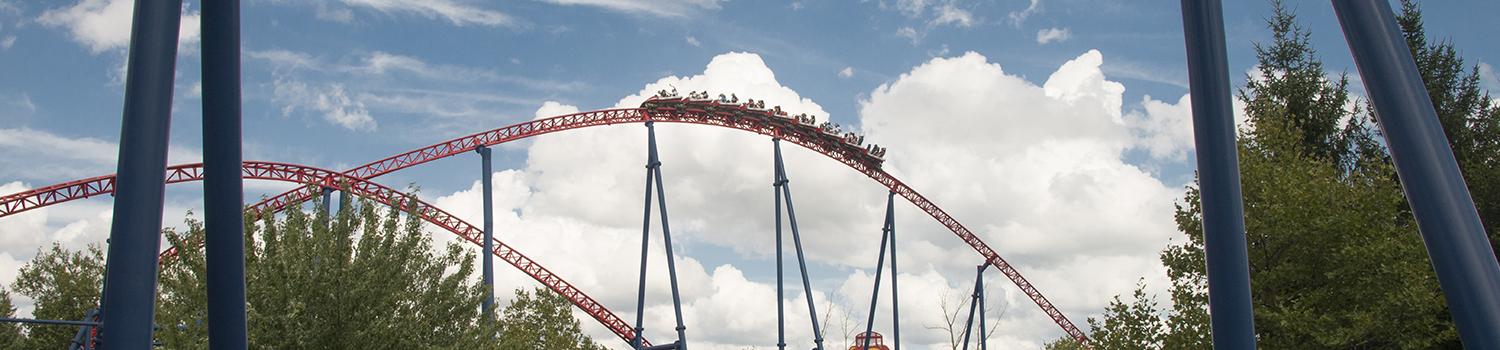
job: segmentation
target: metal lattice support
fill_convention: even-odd
[[[646,181],[640,272],[635,334],[644,334],[643,321],[649,241],[652,194],[652,187],[654,181],[658,207],[660,211],[660,224],[663,232],[666,260],[675,315],[677,338],[677,342],[647,348],[637,340],[632,340],[632,346],[637,349],[668,349],[687,350],[685,328],[682,312],[667,210],[660,167],[661,163],[659,159],[653,122],[648,121],[644,124],[648,130],[648,161],[646,165]]]
[[[776,207],[776,224],[777,288],[778,330],[778,349],[785,349],[784,319],[783,292],[782,254],[781,205],[784,197],[789,224],[791,230],[798,263],[814,336],[815,350],[823,350],[823,339],[811,288],[798,228],[788,179],[786,173],[780,147],[779,138],[773,138],[774,156],[774,176],[773,189],[775,189]]]

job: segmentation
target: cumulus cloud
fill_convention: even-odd
[[[1485,62],[1480,62],[1477,64],[1483,88],[1495,93],[1500,93],[1500,73],[1497,73],[1493,66]]]
[[[838,76],[841,78],[849,78],[853,76],[854,72],[853,68],[851,67],[846,67],[844,68],[838,72]]]
[[[71,6],[46,10],[37,20],[39,24],[66,29],[73,40],[89,48],[92,53],[97,54],[113,50],[126,48],[130,40],[134,0],[82,0]],[[201,17],[197,11],[183,11],[179,32],[179,48],[188,48],[199,40],[200,22]]]
[[[718,9],[722,0],[661,0],[657,1],[649,0],[543,0],[547,2],[560,5],[591,6],[619,12],[666,17],[677,17],[684,16],[701,11]]]
[[[918,32],[915,28],[909,26],[905,26],[900,28],[896,31],[896,36],[908,39],[914,45],[918,43],[922,39],[922,34]]]
[[[1072,35],[1069,28],[1057,28],[1049,28],[1038,31],[1036,38],[1037,43],[1043,45],[1055,42],[1064,42],[1070,39]]]
[[[934,25],[953,25],[961,27],[969,27],[973,25],[975,20],[972,14],[968,11],[957,7],[951,3],[947,3],[934,8],[936,14],[931,23]]]
[[[688,44],[693,46],[696,47],[701,47],[701,43],[698,39],[693,36],[687,36],[685,39]]]
[[[1158,122],[1166,132],[1175,132],[1166,107],[1153,105],[1124,117],[1121,86],[1100,72],[1104,55],[1092,50],[1064,64],[1041,85],[1008,73],[979,53],[933,59],[871,92],[855,116],[831,116],[890,149],[885,168],[937,202],[999,250],[1076,322],[1100,310],[1112,295],[1128,291],[1144,275],[1155,289],[1166,285],[1155,256],[1175,230],[1170,215],[1181,184],[1166,184],[1123,160],[1126,150],[1144,147],[1141,134],[1158,131],[1134,123]],[[773,253],[768,139],[742,132],[690,125],[658,124],[657,129],[688,332],[710,349],[735,349],[769,344],[766,334],[775,334],[774,314],[765,312],[775,302],[774,277],[754,277]],[[496,220],[502,237],[629,319],[633,317],[635,276],[645,161],[645,129],[639,125],[614,125],[542,136],[527,148],[525,167],[495,173]],[[886,190],[836,162],[794,146],[783,145],[804,245],[815,275],[813,295],[822,317],[851,318],[862,324],[869,293]],[[947,337],[923,327],[939,322],[942,299],[967,295],[979,257],[944,228],[908,204],[897,204],[901,245],[902,325],[906,346],[936,347]],[[784,85],[756,54],[732,53],[716,56],[699,75],[662,77],[614,104],[631,108],[661,89],[731,94],[830,120],[824,108]],[[1036,348],[1061,332],[1001,275],[989,275],[996,307],[1008,310],[990,321],[1002,329],[995,341],[1009,348]],[[667,292],[659,227],[653,227],[646,336],[661,340],[671,339],[672,311]],[[789,341],[799,345],[810,340],[803,292],[794,281],[782,303],[787,306]],[[470,188],[438,198],[438,204],[471,221],[480,219],[478,182]],[[572,113],[577,107],[549,101],[536,110],[537,118]],[[531,284],[524,276],[508,272],[499,290]],[[882,299],[876,329],[889,330],[889,299]],[[827,330],[828,347],[841,347],[838,329]],[[612,338],[602,327],[586,326],[596,338]]]

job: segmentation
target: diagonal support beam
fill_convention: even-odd
[[[789,181],[787,177],[781,151],[779,138],[773,138],[775,180],[773,186],[776,191],[776,237],[778,296],[777,302],[778,308],[778,349],[784,349],[785,345],[784,320],[784,308],[782,304],[783,292],[781,255],[782,253],[781,204],[785,196],[786,210],[796,252],[814,337],[815,350],[823,350],[823,335],[820,326],[810,284],[810,279],[807,270],[790,189]]]

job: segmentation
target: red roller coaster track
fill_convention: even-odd
[[[482,247],[482,230],[437,207],[417,198],[380,184],[319,168],[283,163],[248,161],[242,164],[242,178],[250,179],[280,181],[338,188],[387,206],[409,211],[426,221],[457,235],[468,242]],[[628,343],[634,336],[634,331],[629,324],[594,299],[530,258],[496,238],[493,243],[493,254],[564,297]],[[37,189],[3,197],[0,207],[8,209],[14,203],[31,203],[31,208],[99,195],[114,193],[115,175],[106,175]],[[201,163],[173,165],[167,169],[167,183],[171,184],[203,180],[203,168]],[[644,337],[643,343],[650,344]]]
[[[743,109],[707,101],[690,101],[686,103],[662,103],[647,101],[642,108],[612,109],[584,112],[530,121],[457,138],[369,163],[342,173],[345,178],[369,179],[413,166],[494,145],[549,133],[595,126],[632,123],[657,122],[708,125],[742,130],[783,139],[838,161],[867,176],[904,198],[954,233],[1006,276],[1061,328],[1072,338],[1088,346],[1088,338],[1018,271],[970,230],[925,197],[880,168],[878,161],[833,137],[825,137],[816,128],[782,120],[762,113],[744,113]],[[43,206],[91,195],[75,186],[96,187],[113,186],[93,179],[85,179],[0,197],[0,217]],[[273,210],[309,199],[318,193],[315,187],[304,187],[262,201],[255,206]],[[309,184],[327,187],[331,180],[319,180]],[[174,253],[170,250],[162,253],[169,256]]]

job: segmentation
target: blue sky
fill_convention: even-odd
[[[980,130],[973,141],[919,160],[892,155],[893,172],[906,175],[939,204],[959,203],[954,211],[1008,257],[1019,255],[1019,266],[1077,322],[1096,312],[1111,295],[1126,292],[1138,278],[1161,282],[1153,255],[1171,238],[1170,202],[1192,175],[1191,141],[1184,138],[1186,74],[1177,1],[1059,0],[891,0],[869,1],[567,0],[486,2],[455,0],[243,0],[245,159],[281,161],[341,169],[451,138],[566,111],[628,106],[632,96],[666,83],[754,93],[828,115],[835,121],[908,147],[890,152],[928,152],[922,137],[948,137],[954,127]],[[0,138],[0,193],[113,172],[129,21],[129,0],[30,2],[0,0]],[[638,196],[638,158],[620,160],[621,185],[568,183],[604,177],[596,168],[558,165],[592,161],[579,145],[615,148],[638,146],[637,129],[615,129],[499,148],[496,168],[521,196],[511,198],[516,224],[628,231],[605,216],[636,217],[639,203],[609,210],[576,204],[598,194],[566,186]],[[1103,203],[1150,197],[1137,213],[1149,221],[1084,220],[1089,227],[1053,228],[1019,219],[994,219],[987,211],[1015,200],[994,194],[1034,195],[1023,187],[997,187],[992,182],[1024,183],[1031,178],[1002,169],[1014,155],[1059,150],[983,139],[1035,127],[1041,144],[1062,140],[1105,141],[1100,164],[1059,164],[1039,176],[1055,186],[1073,173],[1089,174],[1083,184],[1109,183],[1119,170],[1141,180],[1110,189],[1112,196],[1083,195],[1039,216],[1068,212],[1107,218]],[[765,146],[744,154],[740,145],[713,156],[726,160],[667,159],[666,177],[690,180],[673,190],[708,218],[682,217],[686,254],[702,265],[706,285],[735,282],[736,272],[755,290],[772,280],[765,249],[745,246],[712,232],[761,218],[714,216],[738,194],[692,188],[714,178],[713,165],[761,167]],[[107,233],[108,199],[96,199],[0,221],[0,236],[6,266],[17,266],[47,242],[98,244]],[[1471,63],[1483,63],[1486,88],[1500,90],[1492,64],[1500,60],[1500,48],[1490,43],[1500,30],[1481,15],[1500,13],[1500,2],[1435,0],[1424,4],[1428,34],[1453,41]],[[200,139],[196,1],[187,2],[172,128],[173,162],[197,161]],[[818,289],[852,290],[872,269],[874,243],[829,233],[811,248]],[[382,177],[384,185],[420,184],[423,193],[463,207],[478,175],[474,159],[451,159]],[[1229,1],[1225,10],[1231,72],[1239,84],[1254,64],[1253,43],[1270,40],[1264,22],[1271,9],[1264,1]],[[1357,76],[1331,8],[1323,1],[1291,1],[1330,73]],[[847,196],[808,185],[803,207],[830,212],[804,227],[838,229],[879,214],[878,195]],[[1014,347],[1035,347],[1058,332],[1010,288],[1002,338]],[[914,223],[917,257],[963,248],[908,207],[901,221]],[[960,266],[971,263],[912,264],[913,278],[958,291],[970,276]],[[753,328],[698,336],[724,348],[772,344]],[[200,206],[193,185],[169,190],[168,223],[180,222],[185,211]],[[1082,245],[1066,232],[1110,231],[1118,238],[1143,243],[1128,249]],[[1095,98],[1106,105],[1098,119],[1070,120],[1065,108],[1035,107]],[[840,184],[848,172],[803,156],[814,180]],[[712,301],[731,297],[704,291],[700,318],[725,317]],[[974,99],[923,108],[923,96],[956,96],[972,91]],[[604,267],[579,263],[562,271],[589,276],[608,273]],[[251,183],[249,198],[284,189],[284,185]],[[684,143],[681,154],[697,155],[720,146]],[[544,256],[573,249],[532,241]],[[713,141],[699,130],[683,130],[681,139]],[[914,344],[933,344],[938,337],[913,335]],[[986,117],[1016,112],[1037,117]],[[841,207],[856,207],[854,215],[827,208]],[[599,288],[634,289],[600,282]],[[609,304],[617,312],[632,304]],[[1130,267],[1098,272],[1108,265]]]

